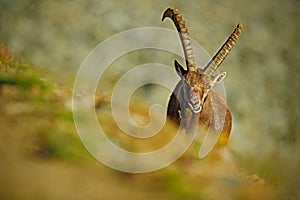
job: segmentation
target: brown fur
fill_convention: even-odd
[[[178,30],[184,53],[186,61],[187,70],[184,70],[182,66],[175,60],[175,68],[182,80],[177,85],[172,94],[169,101],[167,113],[168,117],[175,122],[188,132],[198,119],[201,126],[203,125],[218,133],[221,133],[219,140],[219,145],[225,145],[227,142],[231,131],[232,123],[232,117],[231,112],[226,102],[220,94],[212,88],[214,84],[220,81],[225,77],[225,73],[215,76],[214,73],[226,57],[237,41],[241,34],[242,26],[240,23],[220,49],[203,70],[196,67],[195,58],[193,54],[191,42],[187,28],[181,14],[179,14],[178,10],[171,7],[166,10],[163,15],[163,20],[167,17],[171,18]]]

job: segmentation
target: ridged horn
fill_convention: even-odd
[[[183,49],[187,67],[188,71],[196,71],[196,64],[194,55],[192,47],[191,40],[189,36],[188,30],[186,27],[185,22],[183,19],[181,14],[179,14],[178,10],[172,7],[169,7],[163,14],[162,21],[167,17],[169,17],[174,23],[179,34],[181,42]]]
[[[233,32],[226,41],[215,55],[210,61],[204,69],[204,74],[206,74],[208,76],[212,76],[224,60],[236,43],[240,36],[242,32],[243,27],[242,24],[239,23]]]

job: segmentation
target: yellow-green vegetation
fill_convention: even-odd
[[[299,41],[299,0],[263,0],[243,1],[237,0],[215,1],[181,0],[165,0],[143,1],[139,0],[121,1],[114,0],[106,1],[87,0],[83,1],[50,1],[18,0],[8,1],[2,0],[0,4],[0,40],[18,57],[15,58],[1,45],[0,52],[0,199],[208,199],[275,199],[294,200],[300,198],[299,188],[300,144],[299,136],[300,120]],[[236,46],[222,65],[221,70],[228,72],[225,81],[227,101],[233,115],[233,128],[227,150],[216,150],[207,158],[200,160],[196,157],[200,144],[196,143],[176,162],[163,170],[146,174],[128,174],[115,171],[103,165],[92,157],[81,143],[76,131],[70,106],[71,88],[80,63],[97,44],[115,34],[132,28],[145,27],[162,27],[174,30],[173,23],[161,22],[162,13],[169,5],[178,8],[187,24],[191,37],[201,44],[212,56],[239,22],[244,25],[244,32]],[[112,141],[129,150],[142,152],[156,149],[165,144],[172,136],[172,132],[177,129],[173,125],[164,127],[162,134],[152,138],[149,142],[136,140],[123,134],[112,119],[109,102],[102,93],[103,89],[111,89],[118,78],[130,69],[141,64],[157,62],[172,67],[174,56],[166,52],[147,49],[122,56],[109,66],[105,76],[99,83],[97,102],[97,112],[99,121]],[[150,98],[156,94],[152,88],[146,88],[131,110],[132,118],[142,125],[149,122],[147,102],[142,98]],[[21,61],[16,58],[25,59],[36,64]],[[168,97],[160,96],[166,103]],[[198,59],[197,64],[205,61]]]
[[[240,199],[274,199],[276,194],[272,191],[277,185],[256,175],[239,168],[238,161],[227,150],[217,149],[204,160],[197,159],[195,154],[196,148],[191,148],[184,156],[170,166],[157,172],[136,175],[123,173],[112,170],[104,166],[90,156],[81,143],[75,129],[71,111],[65,104],[71,97],[70,90],[58,86],[54,83],[44,79],[33,65],[14,59],[2,45],[0,51],[1,62],[0,67],[0,119],[1,129],[0,152],[1,156],[0,175],[1,180],[0,193],[2,198],[9,199],[127,199],[133,198],[138,199]],[[109,131],[111,138],[117,138],[124,147],[129,149],[146,151],[151,150],[152,146],[143,142],[135,141],[121,136],[120,131],[109,114],[105,113],[106,118],[99,115],[99,120]],[[141,104],[131,109],[132,113],[143,118],[147,119],[147,108]],[[163,145],[169,138],[161,136],[157,139],[153,138],[150,144]],[[176,132],[176,128],[170,125],[163,129],[163,133]],[[99,104],[98,113],[105,112],[105,102]]]

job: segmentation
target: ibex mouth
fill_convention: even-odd
[[[200,113],[200,112],[202,108],[201,102],[199,96],[198,97],[197,93],[192,92],[190,100],[189,100],[188,104],[193,112],[194,113]]]

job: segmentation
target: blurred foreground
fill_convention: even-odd
[[[0,2],[0,40],[19,57],[34,62],[37,69],[30,64],[14,59],[2,46],[0,50],[0,157],[0,197],[4,199],[117,199],[121,198],[152,199],[299,199],[300,177],[299,173],[300,159],[299,121],[300,117],[299,51],[299,38],[298,23],[300,6],[298,0],[210,1],[176,1],[172,0],[146,1],[93,1],[53,1],[14,0]],[[90,156],[81,143],[75,129],[71,110],[68,106],[70,102],[71,90],[60,86],[60,84],[71,86],[78,68],[85,57],[97,44],[112,35],[131,28],[153,26],[174,29],[172,23],[161,23],[161,14],[169,5],[179,9],[187,23],[192,38],[196,39],[212,56],[239,21],[244,25],[244,32],[237,45],[222,65],[222,71],[226,71],[228,76],[225,80],[227,101],[233,113],[233,131],[226,151],[217,150],[206,159],[200,160],[195,157],[193,152],[198,149],[192,146],[186,154],[172,165],[162,170],[152,173],[138,175],[121,173],[107,168]],[[114,63],[108,76],[109,81],[114,82],[123,71],[139,64],[158,62],[172,66],[173,58],[163,52],[154,53],[149,51],[142,55],[135,52],[120,58]],[[161,145],[169,138],[155,138],[149,147],[125,137],[116,127],[109,114],[101,115],[109,107],[108,101],[99,93],[98,106],[98,120],[103,122],[116,142],[128,148],[143,148],[147,150]],[[146,102],[140,101],[138,107],[132,110],[134,119],[143,122],[148,119]],[[146,90],[141,94],[150,96],[147,92],[152,90]],[[175,130],[171,125],[166,130]],[[120,66],[124,68],[114,74]]]
[[[0,153],[1,157],[0,174],[1,183],[0,190],[0,196],[4,199],[118,199],[122,198],[139,199],[266,199],[294,199],[284,195],[278,195],[277,190],[282,183],[272,179],[263,178],[254,171],[242,168],[238,159],[225,149],[216,149],[205,159],[201,160],[196,157],[194,153],[197,147],[193,145],[180,159],[170,166],[160,171],[144,174],[128,174],[115,171],[104,166],[91,157],[80,142],[75,129],[70,108],[65,105],[71,99],[71,91],[66,88],[59,87],[55,83],[45,80],[33,66],[19,61],[12,57],[2,46],[0,52],[0,110],[1,114],[0,119],[1,128]],[[98,116],[100,121],[104,121],[105,126],[113,133],[117,134],[119,130],[107,113]],[[145,106],[136,106],[132,111],[138,120],[147,119],[147,110]],[[126,147],[147,149],[143,143],[139,146],[138,142],[123,137],[119,141]],[[105,109],[106,100],[100,96],[97,100],[98,110]],[[164,140],[154,140],[153,144],[160,145]],[[168,132],[177,130],[171,126],[164,130]]]

